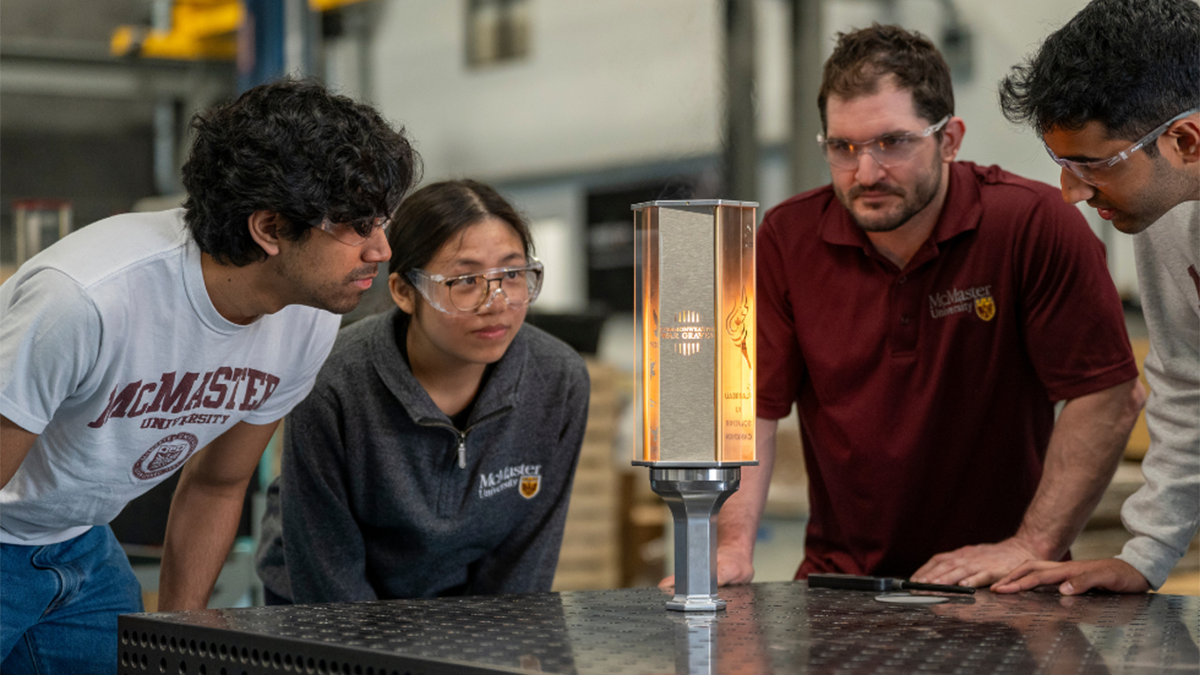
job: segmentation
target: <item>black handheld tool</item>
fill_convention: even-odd
[[[896,578],[885,578],[839,574],[809,574],[808,579],[808,587],[813,588],[831,588],[835,589],[886,592],[905,590],[915,590],[967,594],[974,594],[976,589],[972,587],[949,585],[918,583]]]

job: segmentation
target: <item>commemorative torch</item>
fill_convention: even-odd
[[[741,466],[755,464],[755,216],[757,203],[721,200],[657,201],[632,205],[635,223],[635,317],[638,337],[637,398],[642,414],[642,448],[632,463],[650,467],[651,488],[668,503],[674,522],[675,596],[666,604],[669,609],[687,611],[716,611],[726,605],[717,595],[716,519],[723,502],[739,488]]]

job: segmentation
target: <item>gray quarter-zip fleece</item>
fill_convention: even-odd
[[[363,320],[341,331],[309,397],[292,411],[285,424],[281,475],[270,487],[256,569],[268,591],[297,603],[431,597],[450,595],[548,591],[555,571],[573,476],[587,420],[589,381],[584,361],[563,342],[526,323],[479,391],[464,429],[460,432],[420,386],[397,347],[397,334],[407,328],[406,317],[398,309]]]

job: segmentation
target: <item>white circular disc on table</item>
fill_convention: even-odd
[[[939,604],[949,601],[946,597],[930,595],[914,595],[902,592],[900,593],[887,593],[875,597],[876,601],[895,604],[907,604],[918,605]]]

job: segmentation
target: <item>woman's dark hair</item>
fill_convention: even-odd
[[[182,168],[183,184],[187,192],[185,220],[200,249],[222,263],[241,266],[266,259],[266,254],[249,235],[247,220],[254,211],[269,210],[281,215],[289,222],[280,235],[294,241],[304,238],[312,226],[326,216],[339,223],[392,214],[413,183],[419,170],[419,158],[402,131],[394,130],[374,109],[343,96],[332,95],[315,82],[286,79],[248,90],[233,101],[196,116],[192,122],[195,135],[189,158]]]
[[[1014,68],[999,86],[999,100],[1005,116],[1013,123],[1027,124],[1043,135],[1055,129],[1077,131],[1094,119],[1104,125],[1110,137],[1134,141],[1176,115],[1200,105],[1200,6],[1193,0],[1093,0],[1060,29],[1048,37],[1034,56]],[[1149,143],[1143,150],[1156,157],[1157,146]]]
[[[527,224],[510,203],[490,186],[471,179],[462,179],[431,184],[416,191],[404,200],[397,211],[389,228],[388,241],[393,253],[389,265],[389,275],[398,272],[405,283],[409,282],[405,275],[409,270],[425,267],[443,246],[471,226],[488,217],[495,217],[509,224],[519,236],[526,259],[531,258],[534,252],[533,241]]]
[[[890,76],[897,87],[912,93],[915,112],[932,124],[954,113],[954,97],[949,67],[932,42],[921,33],[893,25],[874,25],[849,33],[840,33],[833,53],[825,63],[818,101],[823,130],[827,129],[826,107],[829,96],[847,99],[876,93],[882,81]]]

